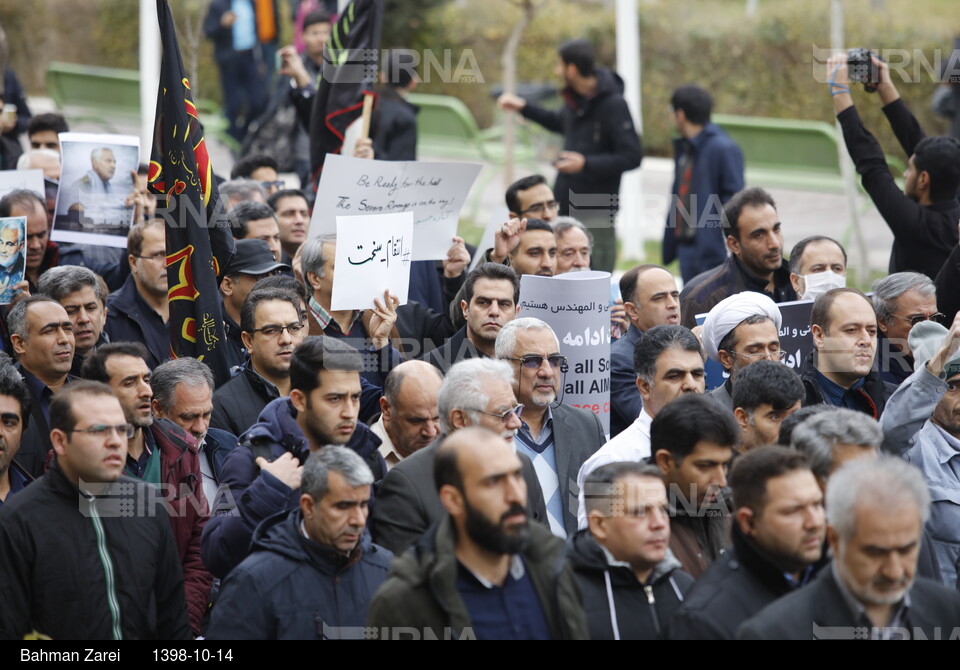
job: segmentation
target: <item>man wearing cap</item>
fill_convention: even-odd
[[[746,291],[726,298],[713,307],[704,321],[701,336],[705,352],[709,358],[720,363],[729,376],[722,385],[711,391],[710,395],[733,410],[732,396],[734,379],[738,371],[757,361],[766,360],[780,361],[782,354],[779,338],[779,331],[782,321],[781,313],[775,302],[764,294],[752,291]]]
[[[890,398],[881,420],[884,436],[884,449],[901,454],[921,470],[928,484],[932,499],[930,519],[926,527],[931,536],[943,583],[952,587],[957,581],[957,563],[960,556],[960,489],[960,351],[960,316],[957,316],[949,330],[937,323],[928,321],[917,324],[910,332],[908,340],[916,362],[916,370]]]
[[[246,350],[242,341],[240,324],[242,304],[256,282],[261,278],[291,270],[291,266],[277,261],[267,242],[260,239],[242,239],[236,241],[236,252],[226,270],[220,284],[220,289],[223,299],[223,311],[226,336],[229,346],[227,350],[231,367],[235,365],[241,365],[246,359]]]

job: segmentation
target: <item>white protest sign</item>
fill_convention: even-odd
[[[0,171],[0,199],[15,190],[27,190],[38,194],[41,198],[45,198],[45,189],[43,171],[39,169],[33,169],[29,170],[10,170]]]
[[[536,317],[550,325],[559,340],[560,352],[567,357],[569,370],[562,378],[562,404],[587,409],[598,415],[605,433],[609,435],[610,411],[610,274],[606,272],[586,271],[569,273],[553,277],[522,275],[518,317]]]
[[[398,297],[400,305],[407,304],[414,223],[412,211],[400,213],[362,216],[337,216],[336,221],[337,238],[334,275],[331,299],[331,309],[335,311],[374,308],[374,297],[383,302],[383,294],[386,289]]]
[[[499,226],[508,221],[509,213],[505,207],[494,208],[486,227],[477,247],[467,271],[468,274],[480,263],[486,250],[494,247],[494,240]]]
[[[459,213],[483,165],[467,163],[434,163],[415,161],[378,161],[328,154],[324,164],[308,235],[310,239],[337,231],[336,219],[342,216],[385,214],[408,211],[414,214],[413,260],[436,260],[445,258],[457,229]]]

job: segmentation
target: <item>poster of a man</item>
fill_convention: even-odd
[[[25,241],[26,217],[19,216],[15,217],[0,218],[0,304],[9,304],[16,293],[15,286],[23,280],[25,268],[24,243]]]
[[[110,194],[114,191],[110,181],[116,173],[117,161],[114,152],[108,147],[100,147],[92,151],[90,157],[92,167],[85,175],[78,180],[76,184],[79,193],[86,193],[102,195]]]
[[[63,160],[60,190],[58,196],[52,236],[52,240],[125,248],[127,235],[134,215],[132,196],[135,190],[134,177],[139,164],[139,138],[134,136],[75,133],[60,133],[60,138]]]

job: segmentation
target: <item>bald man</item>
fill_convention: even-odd
[[[405,458],[434,441],[440,434],[438,395],[443,378],[438,369],[432,365],[423,361],[412,360],[402,363],[391,371],[385,380],[384,395],[380,398],[381,416],[370,428],[381,440],[380,452],[390,470]]]

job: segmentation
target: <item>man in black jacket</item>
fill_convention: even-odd
[[[19,640],[32,631],[57,639],[190,639],[182,573],[165,506],[154,493],[151,485],[122,477],[126,454],[126,440],[131,428],[125,421],[123,409],[108,387],[97,382],[79,382],[59,391],[50,406],[51,439],[57,456],[48,473],[0,508],[0,591],[5,595],[0,614],[0,638]]]
[[[825,531],[823,495],[805,457],[785,447],[760,447],[742,456],[735,462],[731,478],[736,518],[732,533],[733,546],[699,579],[672,621],[668,633],[669,639],[733,639],[740,624],[779,597],[806,584],[821,564]]]
[[[360,354],[340,339],[325,337],[310,337],[294,350],[291,360],[291,390],[289,398],[278,398],[265,407],[258,422],[244,436],[243,443],[226,457],[214,516],[209,521],[202,538],[202,555],[204,563],[216,577],[223,578],[248,555],[253,531],[261,521],[274,514],[296,508],[299,504],[302,467],[310,453],[332,444],[348,446],[361,456],[373,472],[375,481],[382,480],[387,468],[378,450],[381,441],[358,419],[361,395],[360,371],[362,364]]]
[[[255,289],[248,294],[241,311],[239,328],[244,346],[251,356],[236,375],[213,394],[213,413],[210,420],[210,426],[239,436],[256,423],[260,413],[270,401],[290,394],[290,369],[292,352],[306,337],[307,331],[296,295],[281,289]]]
[[[815,349],[802,363],[801,376],[805,389],[804,406],[821,403],[858,410],[879,419],[889,397],[893,394],[895,387],[883,381],[879,373],[873,369],[877,346],[877,319],[871,300],[856,288],[839,288],[831,290],[815,299],[811,313],[811,333]]]
[[[850,92],[847,53],[832,56],[827,65],[830,91],[847,147],[861,177],[863,185],[894,235],[889,265],[889,273],[913,271],[935,278],[958,240],[957,222],[960,217],[960,203],[956,198],[960,180],[960,142],[950,137],[926,137],[920,125],[901,100],[886,63],[871,55],[872,65],[877,68],[879,79],[876,89],[885,114],[893,131],[909,159],[903,191],[899,189],[890,171],[880,144],[864,126],[854,105]]]
[[[558,49],[557,74],[566,83],[562,93],[565,103],[560,112],[543,109],[511,93],[502,94],[497,103],[506,111],[517,111],[551,131],[564,134],[564,148],[555,164],[558,174],[554,189],[561,215],[575,217],[587,225],[593,233],[595,242],[592,266],[595,270],[612,271],[616,256],[614,223],[622,174],[639,166],[642,159],[642,149],[630,111],[623,97],[623,83],[621,78],[606,68],[596,66],[594,48],[586,40],[574,40],[564,44]]]
[[[588,476],[585,483],[585,496],[589,528],[578,532],[568,543],[569,561],[583,595],[591,639],[635,640],[640,639],[661,639],[668,624],[694,582],[690,575],[680,570],[680,563],[669,550],[670,523],[666,492],[661,471],[655,466],[630,461],[603,465]]]
[[[896,457],[883,457],[876,460],[860,460],[845,466],[832,475],[828,484],[826,503],[828,514],[827,538],[834,557],[829,569],[824,569],[814,583],[765,607],[740,627],[737,637],[743,639],[943,639],[954,637],[960,624],[960,594],[933,581],[915,576],[922,528],[929,516],[930,498],[928,487],[920,471]]]

